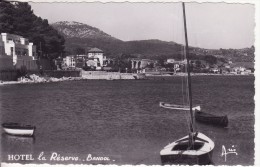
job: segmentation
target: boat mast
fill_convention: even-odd
[[[189,99],[190,107],[191,121],[191,125],[190,129],[192,133],[194,131],[193,126],[194,121],[192,107],[192,97],[191,80],[190,72],[189,57],[189,48],[188,43],[187,30],[186,21],[185,6],[184,2],[182,2],[183,12],[184,23],[185,39],[185,51],[187,63],[187,67],[188,79],[188,89]]]

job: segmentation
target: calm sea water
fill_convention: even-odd
[[[159,152],[163,147],[177,139],[187,135],[188,129],[186,112],[167,110],[158,106],[160,101],[182,104],[182,82],[181,77],[168,77],[163,79],[158,77],[147,80],[134,80],[126,81],[122,80],[108,81],[99,80],[73,81],[54,83],[22,85],[8,85],[0,87],[1,117],[2,122],[17,122],[37,126],[35,138],[16,137],[2,134],[1,144],[2,148],[2,161],[7,162],[34,163],[47,163],[64,164],[68,163],[101,164],[161,164]],[[253,165],[254,161],[254,76],[197,76],[192,78],[194,104],[200,104],[203,111],[220,115],[228,114],[229,120],[229,128],[222,128],[196,123],[197,129],[212,139],[215,143],[215,148],[213,156],[214,165]],[[8,160],[8,155],[31,154],[34,160],[18,161]],[[61,156],[79,157],[78,161],[67,161],[49,160],[55,152]],[[235,148],[238,155],[230,154],[225,158],[221,156],[223,145],[226,149]],[[109,157],[110,161],[86,161],[90,153],[92,157]],[[42,152],[46,160],[37,160]]]

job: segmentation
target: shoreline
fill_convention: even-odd
[[[67,81],[90,80],[129,80],[127,79],[121,79],[123,78],[115,79],[107,79],[103,78],[101,79],[95,78],[90,79],[85,77],[64,77],[60,78],[48,77],[40,77],[34,74],[30,76],[33,78],[31,79],[30,79],[22,77],[23,78],[19,81],[0,81],[0,86],[6,85],[23,84],[28,84],[47,83],[51,83]],[[254,76],[254,74],[221,74],[197,73],[191,73],[191,76]],[[149,80],[151,76],[152,77],[174,77],[187,76],[187,74],[185,73],[178,73],[173,75],[167,74],[145,74],[146,76],[146,78],[142,79],[136,79],[139,80]],[[109,75],[108,73],[107,75]]]
[[[64,77],[60,78],[46,77],[39,77],[38,79],[40,80],[34,80],[26,79],[19,81],[0,81],[0,86],[6,85],[23,84],[29,84],[46,83],[51,83],[67,81],[71,81],[86,80],[85,78],[79,77]]]
[[[254,73],[250,74],[222,74],[206,73],[192,73],[189,75],[194,76],[254,76]],[[146,76],[150,76],[154,77],[156,76],[161,77],[168,76],[172,77],[179,76],[186,76],[189,74],[185,73],[177,73],[172,75],[168,74],[146,74]]]

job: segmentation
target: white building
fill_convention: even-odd
[[[175,59],[167,59],[166,63],[175,63]]]
[[[66,67],[70,67],[75,68],[76,66],[76,59],[74,55],[68,55],[70,56],[65,56],[67,57],[63,58],[63,62]]]
[[[235,67],[231,70],[234,72],[238,74],[240,74],[246,71],[246,68],[244,67]]]
[[[10,56],[11,57],[13,61],[13,64],[17,70],[24,66],[25,68],[26,66],[27,70],[37,70],[38,68],[37,64],[36,63],[36,46],[29,42],[28,39],[22,37],[22,36],[5,33],[1,33],[0,38],[0,39],[4,44],[5,51],[6,55]]]
[[[154,65],[156,62],[154,60],[146,59],[142,59],[134,58],[132,59],[131,60],[131,68],[134,69],[141,69],[145,68],[149,65],[155,66]]]
[[[106,63],[104,63],[106,59],[107,58],[103,55],[103,51],[97,48],[93,48],[89,50],[88,53],[88,59],[95,61],[95,66],[97,70],[101,70],[103,66],[106,66]]]
[[[14,69],[12,57],[11,59],[11,56],[7,56],[5,52],[5,49],[4,42],[0,40],[0,71],[5,70],[10,70]]]
[[[180,64],[178,65],[183,64],[187,64],[187,60],[186,59],[182,60],[168,59],[167,58],[166,64]]]
[[[97,58],[89,58],[86,62],[87,66],[91,67],[95,67],[95,68],[100,70],[101,69],[100,64],[97,63],[99,63],[99,59]]]

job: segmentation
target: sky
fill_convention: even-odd
[[[124,41],[138,40],[155,39],[166,41],[172,41],[180,43],[184,43],[184,34],[182,8],[181,3],[106,3],[100,3],[96,2],[92,3],[38,3],[40,2],[34,3],[30,2],[34,13],[44,19],[48,19],[49,23],[53,23],[59,21],[75,21],[87,24],[97,28],[114,37]],[[228,48],[236,48],[236,49],[254,46],[255,37],[254,33],[255,23],[255,6],[252,4],[243,4],[235,3],[231,4],[225,3],[186,3],[186,12],[187,26],[189,45],[192,46],[211,49]]]

